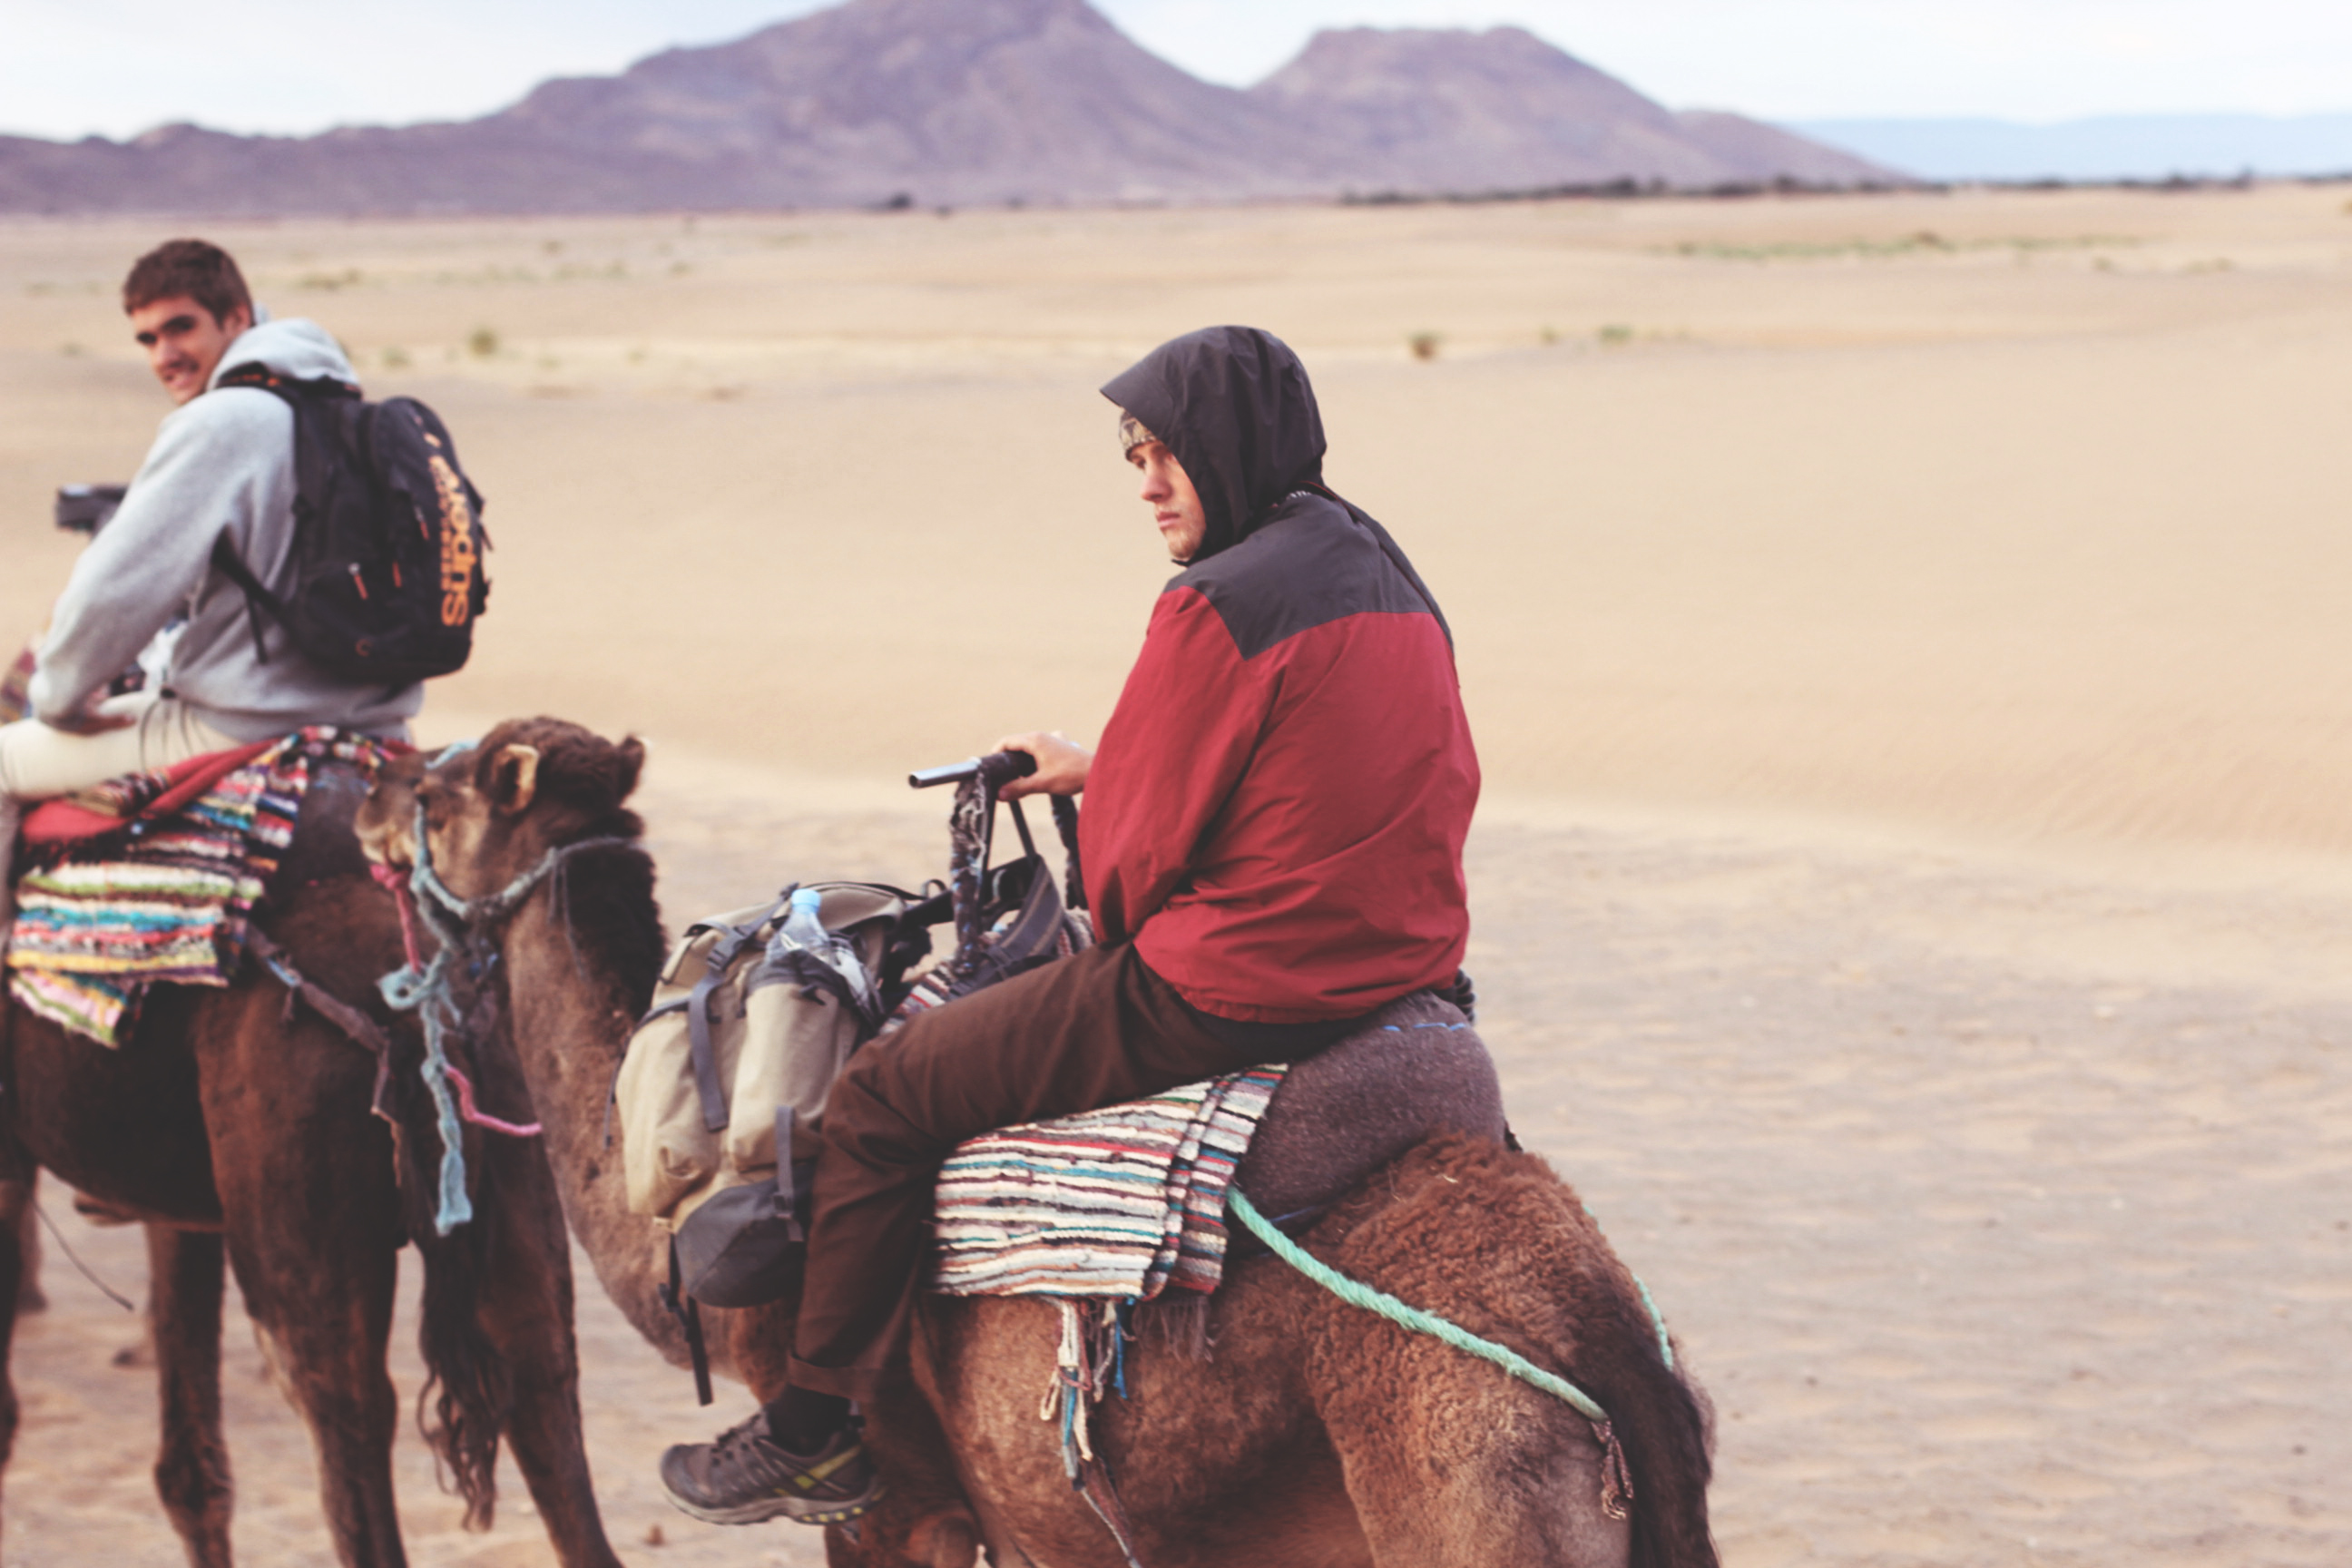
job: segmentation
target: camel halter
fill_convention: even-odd
[[[415,861],[408,881],[418,912],[438,939],[438,950],[420,972],[412,954],[409,966],[382,977],[378,986],[386,1003],[395,1010],[419,1012],[427,1046],[420,1072],[434,1100],[442,1150],[435,1227],[442,1237],[473,1217],[462,1146],[462,1123],[467,1121],[511,1136],[536,1135],[539,1125],[519,1126],[485,1116],[474,1107],[470,1081],[448,1059],[446,1043],[453,1031],[463,1037],[467,1019],[456,994],[458,956],[465,953],[468,970],[478,974],[498,931],[542,884],[557,881],[572,857],[587,849],[635,846],[635,839],[606,836],[551,847],[535,865],[498,891],[468,901],[451,891],[432,867],[425,809],[419,802],[415,832]]]

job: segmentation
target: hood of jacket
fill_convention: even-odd
[[[1319,483],[1326,444],[1318,405],[1304,366],[1291,348],[1269,332],[1248,327],[1218,325],[1171,340],[1102,387],[1103,395],[1150,429],[1177,458],[1202,500],[1206,527],[1193,563],[1203,561],[1251,535],[1288,493]]]
[[[236,337],[224,353],[208,384],[208,389],[218,387],[224,375],[244,365],[258,363],[280,375],[301,381],[324,377],[356,385],[357,374],[338,342],[317,322],[300,318],[263,321]]]

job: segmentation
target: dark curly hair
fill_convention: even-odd
[[[239,308],[251,311],[251,296],[236,261],[221,247],[201,239],[183,238],[168,241],[137,259],[121,289],[126,315],[159,300],[184,297],[192,299],[221,322]]]

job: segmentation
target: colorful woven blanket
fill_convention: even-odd
[[[947,1294],[1153,1299],[1170,1286],[1206,1294],[1221,1281],[1225,1249],[1224,1194],[1286,1068],[1272,1065],[1169,1090],[1152,1098],[1052,1121],[1003,1129],[963,1142],[944,1166],[938,1184],[930,1289]]]
[[[42,844],[27,834],[32,867],[17,884],[18,911],[7,958],[11,993],[28,1010],[111,1047],[127,1037],[145,987],[160,982],[226,987],[236,973],[250,913],[289,845],[314,767],[335,761],[372,769],[388,753],[384,742],[315,727],[270,744],[210,782],[167,816],[142,816],[140,807],[172,794],[173,774],[137,775],[76,801],[81,810],[110,809],[122,819],[120,830],[64,847]]]

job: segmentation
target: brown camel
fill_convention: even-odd
[[[1697,1393],[1667,1367],[1637,1289],[1569,1190],[1540,1159],[1451,1133],[1429,1139],[1349,1191],[1302,1239],[1336,1268],[1507,1344],[1579,1384],[1611,1413],[1635,1488],[1629,1521],[1603,1510],[1602,1449],[1591,1425],[1550,1396],[1433,1340],[1410,1334],[1338,1300],[1271,1257],[1234,1264],[1214,1300],[1214,1354],[1206,1360],[1146,1331],[1131,1365],[1128,1397],[1098,1406],[1096,1443],[1112,1465],[1142,1562],[1151,1568],[1561,1564],[1709,1568],[1706,1415]],[[890,1489],[873,1513],[827,1537],[833,1564],[967,1568],[984,1548],[993,1563],[1119,1567],[1113,1540],[1065,1479],[1056,1430],[1036,1415],[1055,1364],[1059,1312],[1043,1300],[932,1298],[920,1313],[913,1387],[867,1411],[868,1433]],[[562,889],[522,902],[496,934],[513,1002],[510,1036],[546,1132],[565,1211],[613,1300],[673,1363],[687,1357],[680,1329],[657,1299],[667,1255],[652,1222],[626,1209],[620,1132],[604,1116],[615,1070],[664,957],[650,861],[633,843],[584,850],[569,860]],[[476,900],[507,886],[558,847],[589,838],[636,838],[642,824],[625,806],[643,759],[635,739],[615,745],[559,720],[502,723],[472,752],[385,776],[358,818],[368,852],[398,865],[411,861],[419,805],[435,866],[456,896]],[[794,1301],[709,1315],[711,1360],[765,1400],[782,1390]]]
[[[21,1224],[37,1168],[145,1226],[151,1266],[149,1315],[162,1393],[162,1447],[155,1474],[163,1506],[194,1568],[227,1568],[232,1489],[221,1429],[219,1361],[225,1264],[233,1269],[273,1371],[308,1425],[319,1460],[324,1513],[341,1563],[392,1568],[404,1563],[389,1459],[398,1412],[385,1362],[400,1245],[416,1243],[426,1270],[422,1339],[433,1409],[428,1436],[478,1525],[492,1516],[498,1443],[507,1437],[564,1565],[617,1565],[598,1518],[580,1430],[568,1249],[545,1156],[535,1142],[469,1136],[477,1217],[445,1239],[435,1235],[429,1205],[440,1145],[414,1072],[423,1049],[411,1022],[391,1026],[398,1130],[371,1114],[377,1060],[255,964],[230,988],[157,987],[131,1041],[110,1051],[8,1005],[0,1058],[0,1223]],[[361,785],[329,791],[321,775],[295,850],[319,843],[340,869],[274,890],[261,923],[308,980],[345,1003],[373,1002],[376,979],[404,961],[396,910],[363,871],[348,825]],[[0,1247],[0,1465],[14,1447],[19,1407],[5,1372],[24,1252]],[[522,1085],[487,1058],[476,1082],[490,1106],[526,1104]]]

